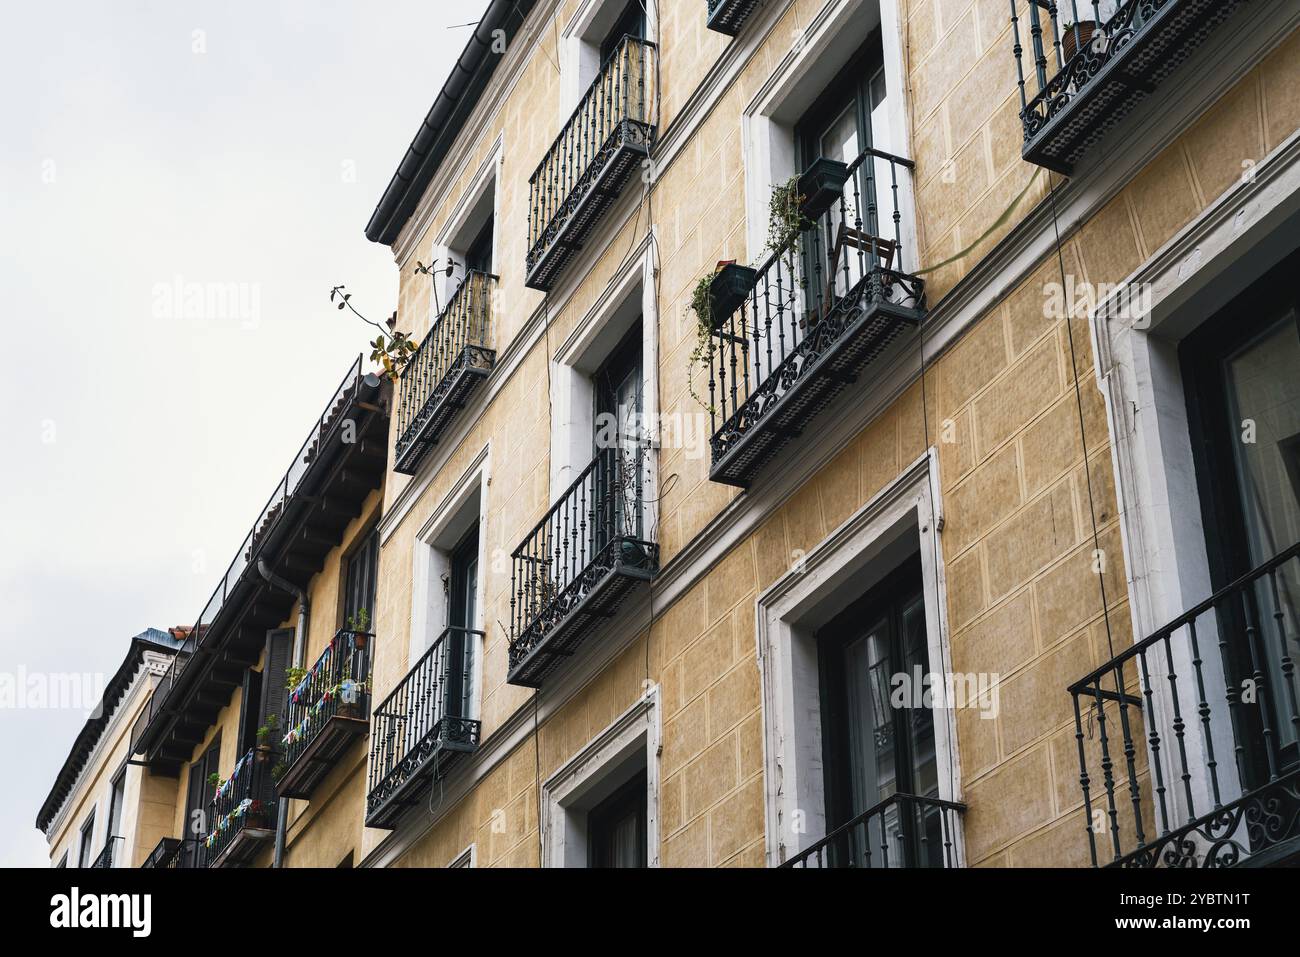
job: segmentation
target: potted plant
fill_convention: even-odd
[[[207,783],[214,789],[219,788],[222,782],[219,773],[213,772],[207,776]]]
[[[272,733],[278,728],[278,715],[270,714],[262,725],[256,729],[256,760],[260,763],[265,763],[274,751],[271,742]]]
[[[1071,60],[1077,52],[1085,47],[1090,43],[1097,26],[1096,22],[1092,20],[1081,20],[1077,24],[1069,23],[1064,24],[1061,40],[1063,61],[1067,62]]]
[[[256,829],[269,829],[269,817],[266,806],[261,800],[254,799],[249,804],[244,813],[244,823],[245,827]]]
[[[356,613],[348,618],[346,624],[347,630],[352,634],[354,646],[360,649],[364,649],[369,635],[370,617],[366,608],[359,608]]]
[[[849,175],[848,166],[842,162],[821,156],[799,177],[796,188],[799,199],[798,210],[805,220],[814,221],[827,211],[840,197]]]
[[[708,286],[708,306],[711,328],[715,331],[742,306],[757,280],[757,270],[744,266],[740,266],[733,260],[718,262]]]

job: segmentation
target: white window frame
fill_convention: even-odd
[[[659,832],[660,756],[662,746],[660,687],[655,684],[648,687],[643,696],[589,742],[544,783],[542,792],[543,830],[542,863],[544,867],[586,867],[587,848],[584,822],[588,809],[576,807],[583,797],[639,750],[644,750],[647,778],[647,863],[650,868],[660,865]]]
[[[582,0],[560,35],[559,41],[560,95],[560,125],[565,125],[600,69],[599,47],[605,35],[626,6],[628,0]],[[646,35],[655,38],[658,34],[658,13],[656,0],[641,0],[646,13]]]
[[[814,627],[834,614],[898,564],[900,543],[920,549],[930,672],[952,673],[946,610],[945,573],[937,530],[942,528],[937,453],[932,447],[758,598],[756,618],[764,729],[766,856],[769,866],[779,865],[826,836],[819,679]],[[961,784],[955,709],[934,709],[935,745],[940,799],[960,802]],[[955,865],[964,864],[964,844],[959,816],[952,815]]]
[[[1179,342],[1252,284],[1293,247],[1300,214],[1300,134],[1294,134],[1259,165],[1247,168],[1239,181],[1122,283],[1114,299],[1098,305],[1089,318],[1099,387],[1105,400],[1134,637],[1138,642],[1211,595],[1212,587],[1178,351]],[[1208,767],[1208,751],[1200,722],[1185,721],[1185,742],[1195,809],[1202,816],[1214,806]],[[1219,721],[1212,740],[1222,801],[1233,800],[1241,792],[1229,722]],[[1152,656],[1153,704],[1162,741],[1177,740],[1163,655]],[[1224,681],[1218,654],[1203,655],[1207,700],[1224,701]],[[1150,289],[1150,313],[1133,316],[1121,297],[1129,289]],[[1167,787],[1170,821],[1188,819],[1183,788]],[[1176,674],[1194,673],[1185,642],[1173,643]],[[1173,769],[1174,751],[1162,748],[1166,782],[1177,780],[1182,768]],[[1181,701],[1183,715],[1195,714],[1195,699]],[[1193,683],[1180,681],[1181,694],[1194,696]]]
[[[469,528],[471,509],[478,513],[471,518],[478,523],[477,605],[475,620],[470,627],[484,633],[486,576],[488,565],[487,538],[488,494],[490,483],[490,444],[483,449],[416,534],[412,566],[412,611],[407,663],[408,669],[424,654],[446,627],[447,601],[442,582],[443,576],[450,574],[450,553]],[[470,717],[478,717],[482,696],[484,649],[482,636],[475,636],[471,682]]]
[[[488,192],[492,192],[492,215],[494,224],[492,250],[494,270],[499,269],[500,257],[501,192],[499,188],[504,154],[504,133],[497,139],[488,155],[433,240],[430,254],[434,262],[442,266],[429,279],[437,291],[437,296],[430,295],[428,325],[430,329],[438,317],[438,306],[444,308],[465,277],[464,251],[477,235],[478,229],[469,227],[471,218],[480,207]],[[450,278],[443,271],[449,261],[457,264]]]
[[[911,144],[911,133],[906,101],[908,85],[903,70],[903,44],[897,0],[832,0],[819,13],[805,30],[792,37],[792,49],[742,113],[742,143],[745,166],[746,237],[750,264],[757,264],[765,257],[769,204],[772,188],[798,172],[795,151],[795,126],[804,109],[832,80],[874,27],[880,25],[887,91],[889,139],[892,144]],[[915,205],[911,170],[899,167],[898,200],[904,263],[915,267],[917,254]],[[906,149],[898,146],[892,152],[906,156]],[[859,23],[866,23],[866,34],[859,34]]]

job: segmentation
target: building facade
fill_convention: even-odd
[[[1000,866],[1278,862],[1296,854],[1300,549],[1300,325],[1285,278],[1300,248],[1300,11],[1283,2],[940,0],[492,0],[373,214],[366,235],[392,248],[399,275],[398,328],[421,344],[392,385],[382,468],[319,564],[283,578],[313,591],[306,662],[339,627],[340,558],[372,527],[376,557],[360,729],[276,781],[287,822],[241,859],[289,866]],[[217,781],[243,752],[233,674],[177,689],[137,743],[158,774],[178,774],[175,835],[180,837],[189,778],[223,721]],[[294,627],[294,603],[240,625],[238,667],[265,671],[266,629]],[[223,653],[213,639],[203,672],[220,675]]]

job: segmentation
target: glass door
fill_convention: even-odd
[[[469,717],[474,642],[467,632],[476,628],[478,608],[477,586],[478,582],[479,542],[477,523],[453,550],[448,585],[448,626],[455,629],[448,634],[446,692],[447,715],[458,717]]]
[[[1300,298],[1291,279],[1300,267],[1300,254],[1294,254],[1182,343],[1183,371],[1212,580],[1220,589],[1300,542]],[[1247,720],[1243,740],[1261,742],[1266,723],[1286,765],[1300,761],[1300,742],[1289,716],[1292,690],[1300,698],[1296,675],[1286,675],[1282,660],[1300,661],[1300,561],[1285,562],[1271,581],[1267,576],[1258,581],[1247,607],[1220,608],[1220,626],[1229,636],[1229,680],[1240,685],[1265,668],[1264,713],[1256,706],[1242,708]],[[1246,786],[1262,784],[1269,772],[1263,747],[1256,746],[1249,766],[1255,779]]]
[[[922,678],[929,673],[928,646],[919,554],[913,557],[817,633],[821,674],[827,832],[848,824],[896,794],[937,798],[938,786],[933,714],[920,696]],[[852,862],[870,861],[871,866],[941,864],[941,821],[937,812],[927,812],[908,802],[894,802],[848,831],[844,841],[833,845],[830,851]],[[904,696],[900,707],[891,697],[901,676]]]
[[[892,263],[892,252],[880,240],[893,236],[894,201],[889,163],[882,159],[860,157],[871,146],[887,151],[889,143],[886,99],[887,91],[879,34],[875,33],[808,110],[796,128],[800,173],[820,159],[830,159],[854,168],[854,174],[843,188],[843,203],[835,202],[817,225],[817,236],[805,243],[800,255],[809,313],[819,318],[838,300],[854,289],[875,265]],[[889,237],[881,237],[881,224],[888,225]]]
[[[643,445],[640,434],[643,409],[642,329],[640,319],[597,372],[595,378],[595,485],[598,510],[596,553],[615,537],[642,538]]]

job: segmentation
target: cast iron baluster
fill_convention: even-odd
[[[1269,588],[1274,611],[1272,616],[1276,625],[1276,632],[1281,654],[1280,663],[1283,685],[1286,690],[1289,701],[1289,718],[1296,740],[1300,742],[1300,705],[1297,700],[1294,662],[1289,653],[1289,646],[1276,577],[1276,569],[1268,570]]]
[[[1033,51],[1035,72],[1039,90],[1043,91],[1047,87],[1046,58],[1042,38],[1042,27],[1040,18],[1038,0],[1031,0],[1030,9],[1030,22],[1031,46]]]
[[[1106,791],[1111,833],[1115,859],[1121,857],[1117,810],[1114,789],[1113,765],[1110,754],[1104,709],[1104,700],[1099,677],[1093,681],[1102,756],[1103,785]]]
[[[893,211],[892,215],[894,230],[894,237],[895,245],[892,269],[899,272],[905,271],[901,238],[901,210],[899,202],[899,192],[897,172],[897,164],[890,160],[889,166],[890,170]]]
[[[1085,818],[1092,864],[1095,868],[1098,862],[1097,857],[1096,837],[1093,826],[1092,802],[1090,792],[1090,778],[1088,774],[1082,720],[1080,710],[1079,695],[1076,691],[1072,696],[1074,711],[1077,747],[1080,770],[1079,779],[1084,801]]]
[[[1207,760],[1206,764],[1211,780],[1213,805],[1216,809],[1222,806],[1210,720],[1212,715],[1212,711],[1205,688],[1202,657],[1199,648],[1199,643],[1196,631],[1196,622],[1193,617],[1187,625],[1192,654],[1192,663],[1196,679],[1198,699],[1197,710],[1202,722],[1203,736],[1207,751]],[[1164,641],[1167,646],[1171,636],[1165,635]]]
[[[1135,758],[1136,752],[1127,711],[1129,705],[1123,671],[1123,662],[1117,664],[1114,672],[1124,754],[1128,776],[1128,783],[1133,807],[1136,837],[1139,844],[1145,843],[1140,802],[1140,792],[1137,781]]]
[[[1166,834],[1170,831],[1166,803],[1166,792],[1160,755],[1160,738],[1148,663],[1146,656],[1146,648],[1139,650],[1139,663],[1146,710],[1146,719],[1149,729],[1150,762],[1156,779],[1156,790],[1161,818],[1161,832]]]
[[[1261,721],[1261,730],[1268,767],[1269,781],[1276,781],[1278,776],[1277,757],[1277,747],[1271,722],[1271,711],[1268,690],[1268,677],[1264,670],[1264,657],[1259,646],[1259,629],[1255,606],[1253,586],[1249,585],[1241,589],[1242,609],[1246,625],[1246,634],[1256,692],[1256,701]]]
[[[1249,781],[1250,773],[1247,763],[1244,738],[1241,729],[1240,711],[1242,703],[1239,692],[1239,687],[1234,679],[1235,670],[1228,642],[1228,630],[1224,625],[1230,618],[1219,613],[1220,601],[1213,601],[1211,609],[1215,616],[1218,624],[1218,645],[1225,678],[1225,696],[1233,730],[1234,754],[1239,775],[1239,782]]]
[[[1185,737],[1185,726],[1181,713],[1178,690],[1176,669],[1174,665],[1170,643],[1166,641],[1165,646],[1169,685],[1169,693],[1174,715],[1172,725],[1179,752],[1181,767],[1181,777],[1188,809],[1188,822],[1195,818],[1194,803]]]
[[[1017,79],[1022,114],[1027,105],[1025,82],[1022,60],[1023,48],[1020,40],[1019,27],[1019,19],[1017,15],[1017,0],[1010,0],[1012,30],[1013,34],[1013,53],[1016,65]],[[1030,0],[1031,5],[1034,0]]]

